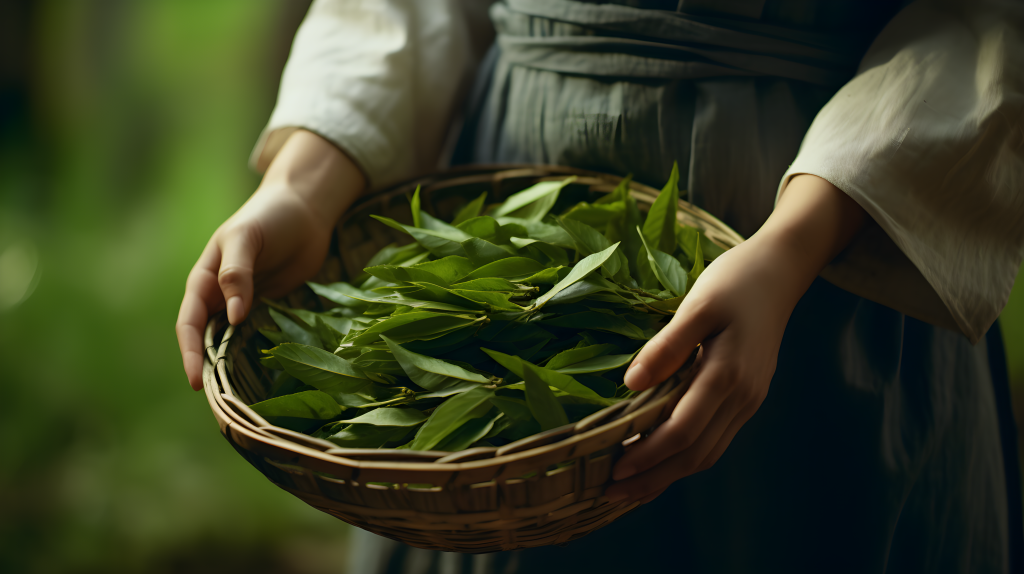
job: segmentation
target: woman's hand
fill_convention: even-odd
[[[230,323],[236,325],[243,321],[251,308],[255,293],[271,297],[284,295],[314,275],[324,262],[333,226],[342,213],[363,191],[366,181],[358,168],[335,146],[314,133],[299,130],[288,139],[269,167],[258,189],[245,204],[216,230],[189,275],[176,326],[176,330],[186,374],[193,389],[202,389],[203,334],[208,317],[226,308]]]
[[[701,368],[668,420],[646,438],[631,445],[612,471],[616,482],[605,493],[612,500],[650,501],[676,480],[710,467],[717,461],[744,423],[754,414],[768,392],[785,328],[792,310],[822,268],[842,250],[864,223],[865,213],[852,199],[823,179],[810,175],[797,175],[790,182],[774,213],[760,230],[746,242],[719,257],[700,277],[668,325],[642,349],[625,375],[626,385],[639,391],[661,382],[675,372],[698,344],[702,346]]]

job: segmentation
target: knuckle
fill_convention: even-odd
[[[248,269],[237,266],[229,266],[221,268],[218,274],[218,281],[221,286],[237,286],[243,283],[252,271]]]

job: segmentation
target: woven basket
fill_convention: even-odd
[[[664,420],[689,384],[698,365],[695,351],[675,375],[661,384],[577,422],[497,448],[475,448],[455,453],[340,448],[332,443],[271,425],[247,406],[264,398],[272,385],[271,373],[258,361],[260,348],[269,346],[257,329],[274,325],[265,306],[258,304],[243,325],[230,327],[223,312],[209,321],[205,336],[204,388],[212,410],[227,441],[269,480],[314,507],[361,528],[420,548],[471,553],[481,553],[567,543],[607,524],[633,509],[636,504],[611,503],[603,495],[624,442],[649,432]],[[350,209],[337,226],[335,246],[316,280],[325,283],[357,277],[371,256],[388,244],[409,242],[408,238],[368,216],[378,214],[409,222],[408,195],[420,184],[423,207],[437,216],[450,219],[457,209],[486,189],[491,203],[540,181],[576,175],[578,179],[561,193],[570,201],[591,200],[614,189],[621,178],[572,168],[541,166],[474,166],[432,176],[367,196]],[[709,239],[727,249],[743,241],[742,237],[702,210],[680,200],[679,221],[703,230]],[[322,310],[326,304],[304,286],[285,298],[290,306]],[[630,191],[644,211],[657,197],[657,190],[634,182]]]

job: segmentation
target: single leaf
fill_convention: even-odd
[[[500,260],[517,256],[514,248],[501,246],[495,244],[479,238],[473,237],[461,243],[461,245],[469,260],[476,266],[480,266]]]
[[[583,279],[563,290],[549,300],[548,305],[553,306],[566,304],[578,301],[585,298],[592,298],[603,292],[616,290],[616,286],[598,275],[593,275]]]
[[[593,400],[604,401],[601,397],[591,390],[578,382],[570,376],[545,368],[530,364],[541,379],[547,384],[569,394]],[[524,364],[529,364],[519,357],[484,348],[480,349],[497,362],[520,378],[524,378]]]
[[[409,351],[387,337],[382,337],[409,378],[422,388],[433,391],[440,390],[459,380],[485,384],[489,382],[488,378],[444,361]]]
[[[630,363],[635,354],[621,354],[617,355],[609,355],[597,357],[556,369],[561,373],[571,375],[604,372],[620,368]]]
[[[410,243],[405,245],[399,246],[391,244],[383,248],[374,255],[366,265],[368,267],[387,264],[395,265],[407,260],[419,254],[423,253],[423,248],[415,243]]]
[[[554,370],[560,370],[565,367],[584,361],[605,355],[617,349],[616,345],[606,344],[601,344],[597,345],[588,345],[563,351],[552,357],[544,367]]]
[[[343,340],[346,333],[340,331],[336,329],[330,324],[326,322],[323,316],[318,315],[316,318],[315,330],[317,335],[325,349],[334,349],[338,347]],[[351,321],[346,319],[347,324],[351,326]]]
[[[474,319],[468,316],[445,314],[437,314],[417,311],[394,316],[363,331],[354,337],[350,334],[346,342],[361,346],[373,344],[377,339],[386,334],[389,338],[400,343],[404,343],[415,340],[428,340],[435,339],[455,330],[460,329],[474,323]],[[407,315],[412,316],[411,320],[405,320]],[[428,314],[434,316],[424,317]]]
[[[464,298],[475,302],[484,304],[495,310],[521,311],[525,308],[509,301],[510,294],[487,291],[480,291],[456,289],[451,289],[450,292]]]
[[[504,278],[493,277],[479,278],[450,285],[452,290],[458,290],[481,291],[506,292],[510,292],[515,293],[520,291],[520,287]]]
[[[692,269],[688,274],[688,279],[689,277],[691,286],[704,271],[704,259],[701,242],[700,244],[699,240],[696,244],[696,248],[694,262]],[[676,295],[682,295],[681,293]]]
[[[325,391],[329,388],[341,387],[341,392],[357,392],[370,382],[363,371],[346,360],[322,349],[316,347],[292,343],[286,343],[272,349],[271,352],[278,360],[288,374],[318,389]]]
[[[478,309],[446,303],[418,299],[414,299],[400,295],[388,295],[379,297],[369,297],[360,298],[359,300],[366,303],[385,305],[395,305],[419,309],[427,309],[449,311],[464,314],[479,313],[483,313],[483,309]]]
[[[656,289],[660,283],[651,264],[646,247],[641,244],[638,254],[634,259],[637,269],[637,273],[635,277],[639,286],[644,289]]]
[[[448,284],[455,283],[473,271],[476,267],[470,260],[464,257],[451,256],[431,261],[427,261],[414,265],[413,268],[424,270],[442,279]]]
[[[527,237],[536,240],[560,247],[570,249],[574,249],[574,243],[571,237],[559,226],[537,221],[529,221],[522,219],[510,217],[496,217],[497,221],[504,226],[511,225],[521,225],[527,232]]]
[[[353,307],[360,307],[364,306],[363,302],[358,298],[352,296],[365,297],[370,296],[366,292],[347,283],[340,282],[324,285],[312,282],[307,282],[307,284],[316,294],[342,306]]]
[[[578,252],[584,257],[607,249],[611,244],[604,236],[595,229],[584,223],[563,217],[560,222],[576,243]],[[613,276],[620,270],[621,260],[618,256],[612,256],[602,265],[609,276]]]
[[[508,229],[504,227],[497,221],[493,218],[488,216],[479,216],[463,222],[458,225],[459,229],[474,237],[498,244],[508,244],[511,239]]]
[[[451,224],[457,226],[461,223],[475,217],[479,216],[486,200],[487,192],[482,192],[477,198],[470,202],[459,211]]]
[[[558,266],[556,267],[550,267],[523,279],[522,282],[532,285],[552,285],[556,284],[567,276],[571,272],[571,268],[564,266]]]
[[[444,398],[463,393],[481,387],[478,383],[467,381],[458,381],[442,389],[435,391],[431,391],[419,392],[415,394],[417,400],[423,399]]]
[[[510,278],[508,279],[530,276],[546,268],[537,261],[531,259],[520,257],[510,257],[512,258],[503,259],[480,267],[462,279],[466,281],[479,278],[491,277]]]
[[[392,407],[382,407],[370,411],[350,420],[346,421],[351,424],[363,424],[381,426],[414,426],[423,422],[428,418],[421,411],[412,408]]]
[[[529,221],[540,221],[554,203],[551,197],[557,200],[557,196],[561,189],[576,179],[575,175],[560,181],[548,181],[540,182],[526,189],[509,196],[504,202],[495,209],[493,213],[495,217],[507,216],[520,218]],[[531,209],[524,209],[532,203],[541,201],[540,205]],[[523,210],[523,214],[518,214],[519,210]],[[542,209],[546,206],[546,210]]]
[[[559,222],[573,240],[581,256],[587,256],[607,249],[612,244],[602,234],[592,227],[586,224],[576,220],[564,217],[558,220]]]
[[[343,409],[327,394],[318,390],[311,390],[269,399],[254,404],[250,406],[256,413],[265,418],[280,417],[287,417],[317,420],[328,420],[339,416]]]
[[[421,217],[420,186],[417,186],[410,203],[413,225],[418,228],[423,227]]]
[[[381,448],[388,444],[401,442],[411,431],[408,427],[364,425],[343,425],[337,422],[333,428],[335,432],[323,438],[343,448]]]
[[[313,331],[298,323],[286,315],[273,308],[268,308],[270,315],[281,330],[283,336],[282,340],[286,342],[295,343],[317,347],[321,347],[321,341]]]
[[[444,287],[448,287],[448,282],[427,270],[423,269],[418,266],[405,267],[386,265],[364,268],[366,273],[392,283],[426,282]]]
[[[541,324],[583,330],[601,330],[616,333],[633,339],[646,340],[650,338],[642,329],[622,317],[593,311],[584,311],[543,320]]]
[[[654,248],[670,253],[674,251],[676,240],[676,216],[679,200],[678,182],[679,178],[678,164],[674,162],[669,180],[649,210],[643,226],[642,234],[647,244]]]
[[[581,280],[604,264],[610,257],[619,244],[617,243],[602,251],[586,257],[577,263],[566,277],[534,302],[532,309],[536,310],[540,308],[561,291]]]
[[[533,366],[528,363],[522,363],[527,406],[540,425],[542,430],[548,430],[568,424],[568,419],[564,410],[557,400],[546,382],[542,379]]]
[[[492,407],[489,399],[495,394],[492,389],[479,387],[472,390],[458,394],[447,400],[435,409],[425,423],[419,429],[415,437],[406,447],[412,450],[431,450],[437,445],[469,420],[486,415]]]
[[[506,417],[516,420],[528,420],[532,419],[532,414],[529,409],[525,400],[497,395],[490,399],[492,403],[502,411]]]
[[[456,233],[447,233],[425,228],[418,228],[404,225],[392,219],[373,214],[370,216],[391,227],[410,234],[416,242],[431,253],[438,257],[457,256],[465,256],[466,254],[461,243],[470,237],[463,232],[450,226]],[[421,212],[422,219],[425,224],[429,215]]]
[[[562,217],[572,219],[592,227],[603,228],[607,227],[612,221],[621,216],[625,208],[625,201],[600,204],[581,202],[564,213]]]
[[[666,253],[650,245],[645,237],[643,237],[644,246],[649,263],[653,272],[663,287],[671,292],[675,296],[682,296],[686,294],[688,287],[687,274],[677,259]],[[701,269],[704,262],[701,258]],[[699,253],[699,243],[697,248]]]
[[[502,415],[501,411],[497,409],[492,409],[489,413],[481,417],[470,419],[432,449],[453,452],[464,450],[477,441],[489,434],[495,423]]]

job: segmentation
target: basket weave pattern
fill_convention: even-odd
[[[661,384],[577,422],[500,447],[475,448],[453,453],[446,452],[339,448],[331,442],[273,426],[247,406],[265,398],[272,384],[271,373],[258,361],[260,348],[268,346],[257,330],[274,325],[265,306],[258,304],[245,322],[232,328],[223,313],[211,319],[204,334],[207,348],[203,374],[205,393],[223,435],[241,455],[275,484],[313,506],[358,527],[421,548],[472,553],[489,552],[567,543],[611,522],[634,508],[636,504],[610,503],[603,494],[624,441],[648,433],[667,418],[677,400],[687,388],[698,366],[696,351],[673,377]],[[326,283],[358,277],[366,263],[382,246],[407,242],[409,238],[369,217],[373,213],[409,222],[408,195],[419,184],[424,208],[445,219],[485,189],[492,203],[539,181],[576,175],[578,179],[565,190],[587,200],[613,190],[621,178],[576,169],[545,166],[494,166],[455,170],[369,195],[356,204],[337,225],[337,245],[315,281]],[[744,239],[704,211],[680,201],[679,222],[701,229],[709,239],[728,249]],[[285,299],[291,307],[322,309],[325,303],[303,286]],[[633,182],[631,192],[643,211],[655,200],[658,191]]]

